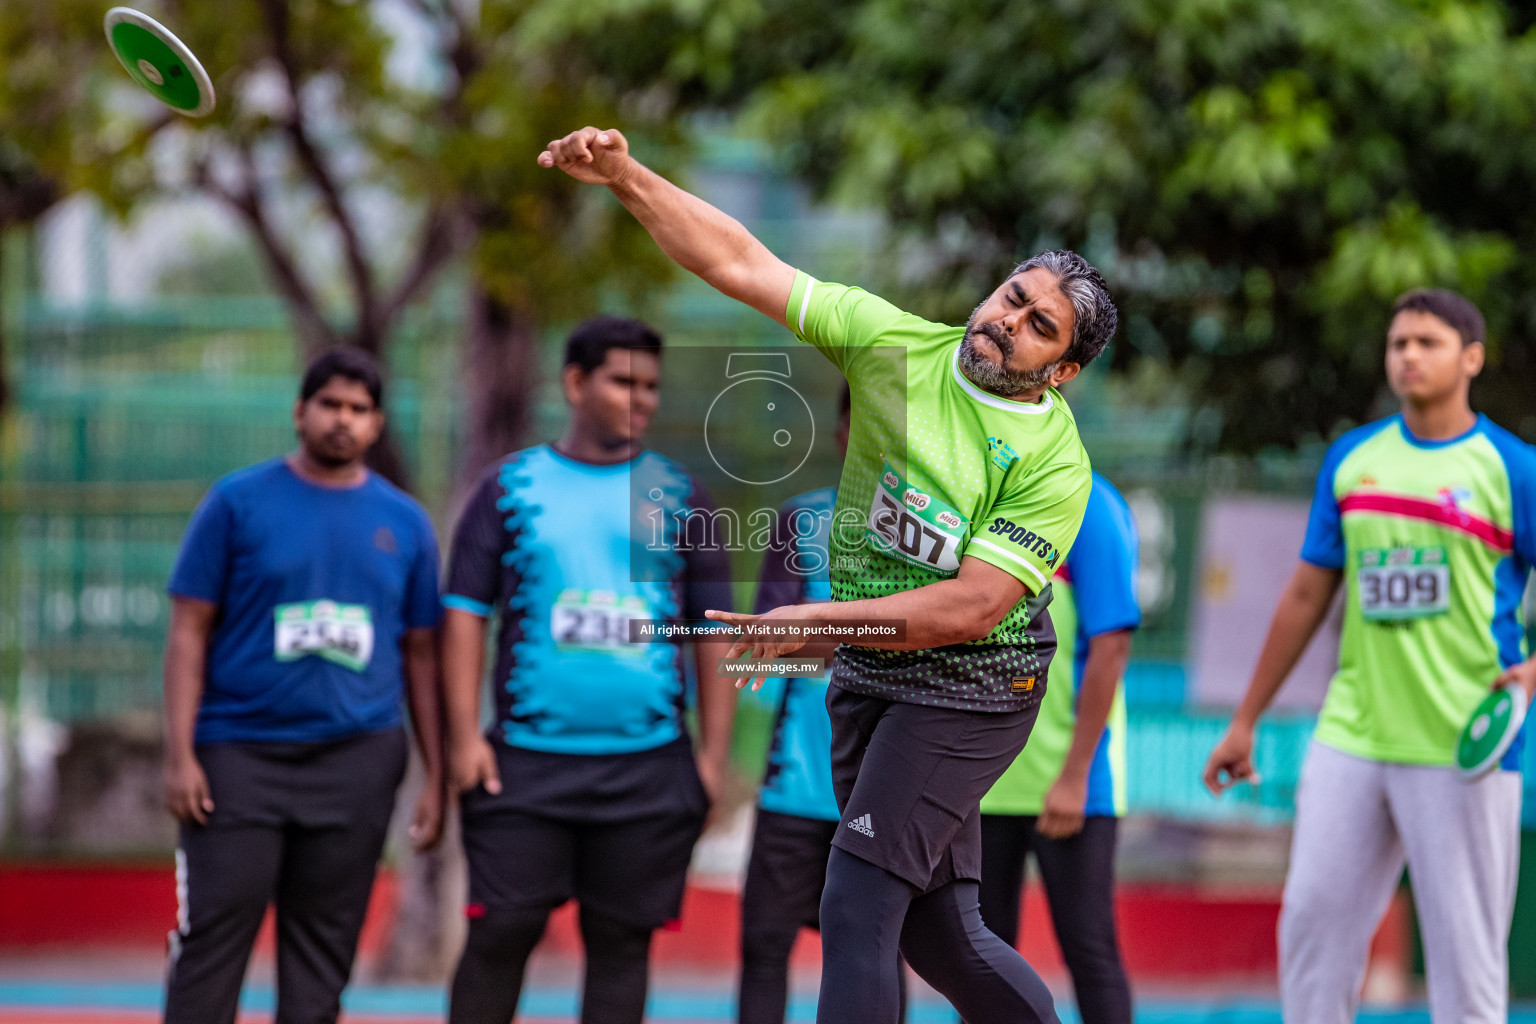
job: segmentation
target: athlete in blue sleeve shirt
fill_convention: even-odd
[[[269,902],[277,905],[278,1021],[336,1020],[407,753],[400,706],[408,701],[428,776],[417,804],[411,833],[424,848],[440,837],[444,794],[435,638],[440,612],[437,546],[428,517],[416,501],[369,471],[362,461],[383,427],[381,377],[374,361],[358,349],[339,349],[320,356],[305,373],[293,419],[301,443],[297,452],[233,473],[215,484],[192,517],[169,584],[174,606],[165,662],[166,754],[165,783],[168,808],[181,821],[177,863],[179,918],[171,943],[164,1021],[168,1024],[233,1024],[249,954]]]
[[[516,452],[489,468],[462,514],[454,539],[448,587],[444,651],[453,781],[462,795],[463,834],[470,875],[469,936],[451,988],[451,1024],[508,1024],[516,1010],[526,961],[554,908],[575,897],[588,961],[581,1019],[589,1024],[638,1024],[644,1014],[651,934],[679,912],[691,852],[725,769],[734,710],[735,686],[715,673],[729,643],[695,642],[701,738],[696,759],[684,722],[686,691],[682,644],[630,642],[631,620],[703,620],[705,610],[730,601],[728,555],[680,532],[714,511],[707,496],[685,468],[641,446],[657,404],[662,338],[639,321],[602,316],[578,326],[567,342],[563,384],[573,417],[561,441]],[[484,649],[491,621],[499,628],[493,676],[495,721],[483,736],[479,714]]]

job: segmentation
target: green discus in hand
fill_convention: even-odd
[[[153,18],[126,7],[114,7],[105,14],[105,31],[114,53],[133,80],[167,105],[188,116],[201,117],[211,112],[215,105],[215,92],[209,76],[192,52],[172,33]]]
[[[1527,709],[1527,696],[1519,685],[1511,684],[1492,691],[1478,706],[1462,731],[1456,749],[1456,763],[1463,777],[1469,780],[1479,778],[1497,765],[1518,735]]]

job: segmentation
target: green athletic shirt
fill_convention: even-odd
[[[965,329],[930,323],[860,289],[821,282],[797,272],[785,316],[795,335],[820,349],[848,379],[852,401],[850,438],[833,517],[831,582],[834,601],[878,598],[954,577],[965,554],[981,559],[1021,579],[1028,593],[984,640],[923,651],[887,651],[844,644],[838,651],[832,681],[847,690],[896,701],[988,711],[1017,711],[1039,701],[1056,641],[1045,608],[1051,596],[1049,581],[1077,535],[1091,487],[1090,467],[1072,415],[1058,391],[1049,388],[1038,404],[1014,402],[983,391],[961,375],[957,355]]]
[[[1346,596],[1339,662],[1320,714],[1315,739],[1346,753],[1371,760],[1441,766],[1453,764],[1458,733],[1501,671],[1527,657],[1521,599],[1536,552],[1536,452],[1482,416],[1468,433],[1441,442],[1415,438],[1397,415],[1348,432],[1331,446],[1318,479],[1301,559],[1320,567],[1342,571]],[[1517,770],[1523,736],[1502,763]]]

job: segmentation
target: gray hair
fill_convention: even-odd
[[[1032,257],[1015,267],[1010,277],[1038,267],[1046,269],[1056,277],[1060,288],[1074,309],[1074,327],[1070,344],[1061,359],[1084,366],[1100,355],[1117,328],[1118,314],[1103,277],[1085,258],[1070,250],[1050,250]]]

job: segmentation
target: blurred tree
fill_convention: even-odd
[[[727,55],[694,68],[690,86],[729,106],[743,105],[791,168],[826,196],[887,210],[900,237],[889,264],[900,299],[933,316],[958,321],[1016,256],[1061,243],[1079,248],[1106,270],[1123,311],[1116,366],[1149,359],[1173,365],[1196,414],[1196,444],[1248,452],[1325,437],[1380,411],[1382,342],[1389,300],[1410,286],[1439,285],[1463,290],[1483,306],[1491,327],[1490,364],[1475,392],[1478,405],[1536,440],[1528,391],[1536,330],[1536,264],[1518,254],[1536,249],[1536,209],[1529,200],[1536,172],[1536,42],[1530,5],[1473,0],[1055,0],[1023,4],[996,0],[758,0],[714,44]],[[740,0],[719,0],[718,9],[744,8]]]
[[[216,4],[166,0],[141,5],[186,41],[213,76],[220,104],[211,117],[194,121],[171,114],[129,82],[101,37],[102,5],[84,0],[0,0],[0,36],[7,59],[0,98],[0,138],[14,144],[23,168],[47,184],[49,197],[89,188],[122,212],[141,199],[181,193],[211,196],[236,216],[259,253],[269,284],[289,310],[302,355],[333,344],[353,344],[387,357],[389,336],[450,267],[464,267],[466,435],[463,469],[469,475],[523,441],[535,392],[536,344],[547,327],[576,319],[619,297],[643,312],[650,292],[673,268],[611,197],[535,166],[544,142],[585,123],[622,123],[647,143],[647,155],[666,169],[686,150],[678,119],[688,95],[624,57],[627,46],[650,30],[651,11],[588,10],[561,0],[230,0]],[[391,970],[394,974],[440,975],[452,950],[454,913],[443,914],[449,863],[439,856],[411,860]],[[397,479],[404,474],[393,446],[378,446],[379,470]],[[667,24],[684,35],[697,29],[685,11]]]
[[[81,37],[85,24],[100,21],[100,13],[87,17],[83,9],[66,5],[18,5],[6,0],[0,7],[0,54],[6,55],[0,86],[0,233],[33,224],[62,197],[67,186],[63,167],[76,158],[89,164],[107,149],[139,150],[169,118],[147,122],[135,133],[109,140],[79,137],[79,130],[98,121],[100,113],[83,78],[73,77],[68,70],[88,64],[95,49]],[[9,398],[4,338],[0,333],[0,412]]]
[[[146,196],[198,192],[217,199],[241,221],[260,255],[269,284],[289,310],[303,355],[337,344],[355,344],[383,357],[392,331],[458,257],[467,256],[466,312],[467,472],[520,443],[535,391],[536,342],[547,325],[577,319],[615,291],[643,306],[645,294],[672,269],[614,202],[537,168],[533,160],[547,139],[588,121],[623,121],[659,144],[678,145],[677,110],[649,83],[628,84],[608,76],[589,56],[591,36],[610,31],[612,22],[581,17],[557,0],[403,0],[397,3],[343,3],[336,0],[248,0],[217,4],[170,0],[144,6],[191,45],[214,79],[220,107],[205,120],[172,115],[129,82],[104,44],[99,5],[81,0],[0,0],[0,27],[29,59],[7,65],[0,131],[57,194],[88,187],[122,211]],[[377,448],[377,469],[398,480],[405,474],[393,444]]]

